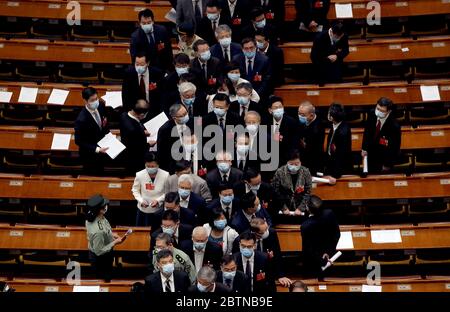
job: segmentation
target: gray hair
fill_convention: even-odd
[[[165,241],[163,242],[168,246],[173,244],[173,240],[172,237],[168,234],[163,232],[163,233],[158,234],[155,240]]]
[[[180,84],[178,88],[180,94],[182,94],[189,91],[193,91],[195,93],[197,89],[195,85],[193,83],[189,82],[184,82]]]
[[[311,102],[307,101],[304,101],[300,103],[299,107],[303,107],[307,108],[309,112],[315,114],[315,108],[313,104]]]
[[[247,116],[252,115],[256,116],[259,122],[261,122],[261,115],[257,112],[252,110],[250,111],[249,111],[245,114],[244,121],[247,119]]]
[[[236,90],[244,88],[242,89],[244,89],[251,93],[253,92],[253,88],[251,84],[252,83],[247,82],[243,82],[241,83],[236,86]]]
[[[185,106],[179,103],[177,103],[172,105],[171,105],[169,109],[169,114],[171,117],[175,117],[180,109]]]
[[[222,24],[218,26],[217,27],[215,31],[215,36],[218,37],[220,33],[225,32],[229,33],[230,35],[232,34],[232,30],[231,29],[228,25],[224,24]]]
[[[209,283],[214,283],[216,280],[216,274],[215,270],[208,266],[204,266],[198,271],[197,275],[197,279],[200,279],[205,280]]]
[[[206,228],[202,226],[198,226],[194,228],[192,232],[192,236],[202,235],[206,235],[206,236],[208,235],[207,232]]]
[[[223,151],[219,151],[216,155],[216,161],[223,160],[227,160],[232,161],[233,159],[231,153],[227,151],[221,150]]]
[[[185,182],[189,182],[191,185],[192,186],[194,182],[194,181],[191,175],[187,174],[182,174],[178,179],[178,186],[181,183]]]

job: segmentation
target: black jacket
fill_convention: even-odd
[[[210,266],[216,270],[220,269],[220,262],[223,255],[222,248],[218,245],[208,241],[205,248],[203,261],[202,266],[206,266],[206,265]],[[189,256],[195,267],[195,257],[193,247],[193,240],[185,240],[179,248],[183,251]]]
[[[295,5],[297,13],[297,19],[304,24],[307,28],[313,19],[317,24],[322,25],[326,28],[328,25],[327,16],[330,5],[330,0],[295,0]]]
[[[253,279],[253,293],[259,294],[262,293],[272,293],[276,291],[276,287],[272,269],[271,268],[270,260],[266,254],[258,251],[254,251],[254,258]],[[240,252],[233,254],[238,270],[244,272],[245,272],[243,267],[247,265],[242,263],[242,256]]]
[[[177,248],[182,245],[184,241],[186,241],[191,240],[192,236],[193,227],[189,225],[180,223],[178,227],[178,237],[173,243],[173,247]],[[155,245],[156,239],[156,238],[159,234],[163,232],[161,227],[151,234],[150,251],[153,251]]]
[[[231,218],[227,219],[227,225],[231,225],[233,218],[240,209],[240,203],[239,199],[235,197],[232,202],[231,205]],[[213,199],[209,204],[208,202],[207,210],[209,215],[212,215],[212,211],[217,208],[221,208],[222,210],[222,204],[221,206],[220,198],[215,198],[217,199]]]
[[[199,83],[197,87],[209,94],[214,94],[216,89],[218,80],[222,75],[222,66],[221,61],[217,58],[212,56],[206,63],[206,69],[207,79],[202,70],[202,66],[198,58],[194,58],[191,62],[191,69],[198,79]]]
[[[343,120],[334,133],[332,126],[329,133],[328,133],[326,149],[326,167],[325,174],[330,175],[336,178],[340,178],[344,173],[348,173],[351,171],[352,161],[352,144],[351,129],[349,125]]]
[[[198,225],[198,222],[194,212],[187,208],[180,207],[179,217],[180,219],[180,223],[188,225],[194,227]],[[161,226],[162,217],[164,210],[165,212],[164,208],[161,208],[160,210],[155,213],[155,223],[152,227],[152,231],[160,228]]]
[[[235,42],[239,42],[243,39],[242,32],[243,27],[244,27],[250,23],[250,14],[252,6],[251,0],[236,0],[236,5],[233,16],[231,14],[227,0],[219,0],[222,8],[221,16],[222,15],[227,19],[231,21],[230,25],[232,30],[232,40]]]
[[[274,87],[278,87],[284,84],[285,83],[284,72],[284,55],[283,50],[274,44],[270,43],[267,51],[265,54],[269,59],[271,63],[272,73],[272,77],[273,85]]]
[[[161,275],[160,271],[147,276],[145,279],[144,291],[148,293],[158,294],[164,292],[162,282]],[[174,271],[171,277],[173,280],[175,288],[175,292],[180,293],[186,293],[191,284],[188,274],[182,271]]]
[[[197,29],[196,34],[201,38],[207,41],[210,46],[211,46],[217,43],[216,37],[215,36],[215,32],[212,27],[212,23],[208,18],[207,16],[204,16],[200,21],[197,27]],[[223,14],[220,14],[220,18],[216,22],[216,27],[223,24],[230,25],[230,20],[228,16]]]
[[[243,272],[238,270],[234,278],[232,283],[232,287],[231,292],[236,293],[249,294],[250,292],[250,285],[249,281]],[[220,270],[218,271],[217,272],[217,276],[216,280],[222,283],[226,286],[226,284],[224,280],[223,279],[223,274],[221,270]]]
[[[308,125],[300,125],[300,140],[303,140],[304,144],[300,143],[300,151],[302,156],[302,165],[308,168],[314,177],[318,172],[323,172],[323,160],[325,132],[324,127],[321,121],[317,115],[315,120]]]
[[[218,169],[216,168],[207,173],[206,180],[209,188],[213,197],[214,198],[218,198],[219,196],[218,188],[221,183],[223,183],[222,178]],[[238,169],[231,167],[229,176],[228,177],[228,184],[233,185],[242,179],[243,173]]]
[[[215,284],[215,289],[214,293],[221,294],[228,294],[232,291],[230,289],[221,283],[217,282]],[[199,294],[201,293],[198,289],[196,284],[191,286],[190,286],[188,290],[189,293],[195,293]]]
[[[149,145],[147,142],[147,137],[144,132],[145,129],[143,125],[139,122],[130,117],[126,111],[120,117],[120,131],[121,141],[126,147],[125,151],[126,162],[126,166],[130,174],[134,174],[138,171],[142,170],[145,166],[145,155],[149,149]]]
[[[237,100],[230,103],[229,111],[234,113],[238,115],[241,119],[240,118],[240,123],[245,126],[244,119],[240,112],[240,105],[238,101]],[[261,103],[257,103],[251,100],[246,109],[246,112],[251,111],[255,111],[259,113],[261,115],[263,114],[262,105]]]
[[[210,47],[211,55],[219,59],[222,65],[222,66],[226,65],[222,48],[219,43],[217,43]],[[228,47],[229,58],[230,62],[235,56],[242,54],[242,49],[239,43],[231,42],[229,49]]]

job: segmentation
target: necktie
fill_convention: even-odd
[[[154,32],[150,33],[147,35],[149,40],[150,46],[153,49],[155,47],[155,43],[153,33]]]
[[[244,170],[244,160],[241,160],[240,159],[238,168],[242,171]]]
[[[96,121],[96,122],[100,128],[102,128],[100,116],[98,111],[97,109],[94,113],[94,117]]]
[[[144,75],[140,75],[140,81],[139,86],[141,95],[140,93],[140,95],[142,98],[146,99],[146,92],[144,79]]]
[[[170,284],[170,279],[167,279],[165,283],[165,292],[172,292]]]
[[[275,124],[274,133],[278,133],[279,131],[279,123],[277,123]]]
[[[334,132],[335,134],[334,128],[330,128],[332,129],[330,131],[332,132],[331,135],[329,143],[327,152],[329,153],[327,154],[331,156],[331,147],[330,149],[334,136]]]
[[[376,125],[376,129],[375,133],[374,138],[375,139],[379,136],[381,128],[381,122],[382,121],[378,120]]]
[[[223,182],[228,182],[228,177],[225,173],[223,176]]]
[[[219,125],[221,128],[223,132],[225,128],[224,124],[224,120],[225,119],[221,118],[219,120]]]
[[[242,110],[241,117],[243,120],[245,117],[246,111],[246,107],[245,106],[241,106]]]
[[[248,61],[247,70],[247,79],[248,81],[252,81],[253,72],[252,65],[252,60],[249,59]]]
[[[229,220],[231,216],[230,215],[230,208],[228,205],[226,208],[225,206],[226,219]]]
[[[262,252],[263,251],[262,246],[262,240],[258,240],[257,246],[258,250]]]
[[[224,58],[226,62],[227,63],[231,62],[230,61],[228,50],[228,48],[225,48],[224,51]]]
[[[226,279],[225,281],[225,285],[229,288],[231,289],[232,287],[231,283],[232,285],[232,280],[230,279]]]
[[[193,117],[193,110],[192,105],[189,105],[188,108],[188,112],[190,117]]]
[[[253,280],[252,279],[252,274],[251,269],[250,260],[247,260],[246,269],[246,276],[247,276],[249,281]]]
[[[199,0],[195,0],[195,15],[196,19],[201,19],[201,11],[199,5]]]
[[[213,26],[212,24],[213,31],[215,31],[217,26],[217,22],[215,21],[213,21]]]
[[[202,63],[202,72],[203,76],[207,81],[207,74],[206,67],[206,63]]]

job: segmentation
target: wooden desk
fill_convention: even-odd
[[[354,249],[349,249],[356,251],[387,250],[401,250],[438,248],[450,248],[450,223],[420,225],[416,226],[408,225],[384,225],[366,227],[360,226],[341,226],[341,232],[351,231],[353,239]],[[296,225],[280,225],[276,227],[282,252],[298,252],[302,251],[302,238],[300,232],[300,226]],[[400,229],[402,237],[402,243],[396,243],[376,244],[371,242],[371,230],[384,230],[387,229]]]
[[[69,251],[82,251],[87,250],[88,244],[86,230],[84,227],[63,227],[40,225],[18,225],[14,226],[4,225],[0,225],[0,249],[29,250],[46,250]],[[133,234],[127,237],[126,241],[114,248],[117,251],[135,251],[148,252],[150,244],[150,232],[149,228],[137,227],[133,227]],[[112,230],[120,235],[124,235],[128,228],[116,228]]]

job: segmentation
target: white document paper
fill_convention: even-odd
[[[330,180],[328,179],[316,177],[312,177],[312,182],[315,183],[325,183],[329,184],[330,182]]]
[[[73,288],[73,292],[100,292],[100,286],[74,286]]]
[[[51,150],[69,150],[69,147],[72,134],[66,134],[54,133],[52,143]]]
[[[439,87],[435,85],[436,86],[420,86],[420,88],[423,102],[424,101],[440,101],[441,99],[439,91]]]
[[[165,20],[166,19],[174,23],[176,23],[176,11],[173,7],[165,16]]]
[[[53,89],[47,102],[49,104],[64,105],[65,102],[70,91],[69,90],[57,89]]]
[[[123,105],[122,100],[122,92],[120,91],[107,91],[106,94],[101,98],[106,101],[106,106],[109,106],[113,108],[114,109]]]
[[[362,285],[362,292],[382,292],[382,286],[374,285]]]
[[[111,159],[115,159],[126,147],[110,132],[102,139],[97,143],[99,147],[104,148],[108,147],[108,149],[105,153],[111,157]]]
[[[21,89],[19,97],[18,102],[23,103],[35,103],[36,101],[38,90],[38,88],[21,87]]]
[[[336,3],[335,6],[336,17],[339,18],[353,18],[352,4],[351,3],[347,4],[342,4]]]
[[[367,155],[363,157],[363,171],[364,173],[368,173],[368,157]]]
[[[0,103],[10,103],[11,97],[12,99],[13,92],[5,91],[0,91]]]
[[[348,232],[341,232],[341,235],[337,245],[336,250],[353,249],[354,249],[352,234],[349,230]]]
[[[402,241],[401,234],[399,229],[395,229],[393,230],[372,230],[371,233],[371,239],[372,243],[378,244],[387,243],[401,243]]]
[[[156,141],[157,139],[157,134],[159,129],[162,125],[168,121],[167,115],[163,112],[161,113],[144,124],[144,126],[146,129],[150,134],[149,138],[148,136],[148,141]]]

